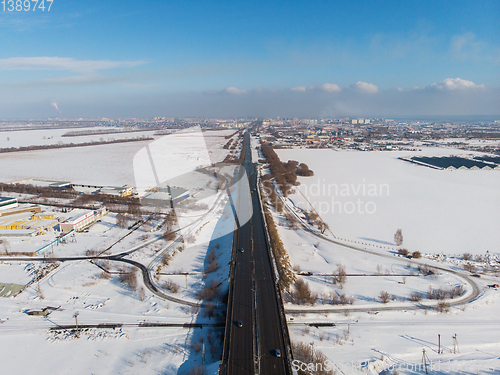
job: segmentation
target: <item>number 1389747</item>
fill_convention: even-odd
[[[39,11],[50,11],[54,0],[3,0],[0,2],[2,11],[6,12]]]

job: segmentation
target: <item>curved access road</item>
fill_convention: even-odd
[[[382,304],[380,307],[368,307],[344,305],[330,308],[319,308],[315,307],[310,309],[296,308],[285,308],[286,313],[314,313],[316,314],[336,312],[362,312],[377,311],[400,310],[411,310],[426,309],[435,307],[440,301],[434,301],[432,302],[425,302],[403,306],[402,305],[394,306]],[[418,265],[424,265],[430,268],[438,271],[450,273],[464,280],[472,289],[471,293],[467,293],[463,296],[455,299],[449,299],[443,300],[451,306],[458,306],[466,304],[478,298],[481,293],[481,289],[473,278],[468,275],[461,272],[411,259],[405,259],[405,262]],[[283,198],[279,195],[285,208],[297,218],[302,227],[311,234],[319,239],[357,251],[393,260],[395,260],[394,255],[385,254],[351,245],[327,237],[314,231],[307,225],[301,219],[294,210],[290,208]]]

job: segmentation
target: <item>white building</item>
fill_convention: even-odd
[[[60,224],[60,230],[63,232],[68,232],[72,230],[79,231],[88,226],[92,224],[97,220],[97,216],[96,216],[94,211],[78,210],[73,210],[73,216],[68,219],[64,222]]]

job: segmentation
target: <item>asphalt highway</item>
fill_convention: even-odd
[[[249,222],[243,223],[239,230],[234,276],[233,299],[231,317],[231,328],[228,355],[227,374],[287,374],[286,357],[285,347],[279,314],[276,289],[272,275],[272,268],[265,237],[265,232],[257,190],[257,179],[255,167],[251,161],[251,150],[248,133],[246,137],[245,158],[243,164],[249,183],[249,196],[245,196],[245,187],[239,189],[238,200],[241,205],[251,205],[253,213]]]

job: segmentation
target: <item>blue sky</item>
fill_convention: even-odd
[[[371,115],[375,116],[500,114],[500,1],[288,1],[95,1],[54,0],[50,11],[11,12],[0,10],[0,118],[52,117],[259,116],[306,117]]]

